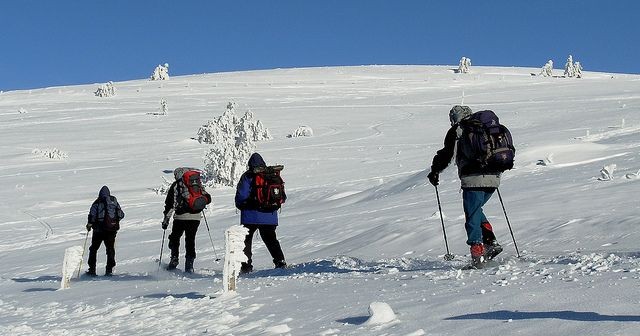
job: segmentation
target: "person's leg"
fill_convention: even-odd
[[[247,273],[253,271],[252,262],[252,242],[253,236],[258,227],[257,225],[243,225],[248,229],[248,233],[245,237],[244,245],[245,244],[243,251],[247,258],[247,261],[241,264],[241,273]]]
[[[171,251],[171,259],[167,267],[168,271],[169,270],[175,269],[179,263],[179,254],[180,240],[185,230],[185,226],[183,221],[174,219],[171,233],[168,238],[169,242],[168,241],[168,246]]]
[[[109,232],[105,234],[104,242],[107,256],[107,262],[105,271],[105,275],[111,275],[113,270],[116,264],[115,257],[115,240],[117,232]]]
[[[278,268],[285,267],[286,265],[285,258],[283,253],[279,242],[276,235],[276,225],[260,225],[259,227],[260,235],[266,246],[270,254],[273,259],[274,265]]]
[[[96,266],[97,252],[99,248],[102,243],[102,234],[97,232],[96,233],[95,229],[92,235],[91,244],[89,248],[88,267],[87,275],[95,275]]]
[[[196,234],[200,223],[199,221],[186,221],[185,224],[185,272],[191,273],[193,270],[194,259],[196,258],[195,243]]]
[[[483,218],[487,219],[482,211],[482,207],[488,199],[485,191],[476,189],[463,189],[463,206],[465,214],[465,229],[467,233],[467,245],[481,244],[483,243],[482,238],[482,232],[481,223]]]

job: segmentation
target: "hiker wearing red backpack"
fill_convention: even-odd
[[[510,133],[505,127],[499,124],[498,119],[492,111],[482,111],[473,113],[468,106],[455,105],[449,112],[451,127],[446,134],[443,148],[439,150],[433,159],[428,179],[436,188],[439,183],[439,173],[446,168],[455,156],[457,167],[463,193],[463,205],[465,216],[465,227],[472,260],[471,265],[479,269],[485,260],[492,259],[504,250],[497,242],[492,227],[484,213],[482,208],[499,186],[501,173],[505,170],[513,168],[513,158],[515,154]]]
[[[276,230],[278,223],[278,210],[286,198],[284,191],[284,183],[279,174],[284,166],[267,166],[260,154],[253,153],[248,162],[248,169],[241,177],[237,185],[235,200],[235,205],[241,212],[241,224],[250,230],[245,239],[245,245],[244,252],[249,260],[241,264],[241,273],[247,273],[253,271],[251,246],[254,233],[258,230],[272,258],[275,268],[285,268],[287,264],[279,242],[276,236]]]
[[[96,276],[96,266],[97,252],[103,242],[104,243],[107,256],[105,275],[110,276],[116,264],[115,257],[115,240],[117,232],[120,227],[119,223],[125,216],[115,196],[112,196],[108,187],[104,186],[100,189],[98,198],[91,205],[86,226],[87,231],[93,230],[91,245],[89,249],[88,266],[88,271],[85,273],[90,276]]]
[[[171,251],[171,259],[166,269],[171,270],[175,269],[179,263],[179,255],[180,241],[183,234],[185,234],[185,273],[192,273],[194,261],[196,257],[195,244],[195,239],[202,214],[202,212],[207,204],[211,203],[211,196],[207,193],[202,184],[199,170],[184,167],[174,169],[174,176],[176,180],[172,184],[169,189],[165,200],[164,219],[162,225],[163,230],[167,230],[171,216],[173,216],[173,223],[169,239],[168,246]]]

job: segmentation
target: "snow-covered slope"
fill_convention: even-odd
[[[471,74],[456,74],[450,66],[366,66],[276,70],[172,77],[169,81],[134,81],[115,83],[116,96],[103,98],[93,96],[98,84],[0,93],[0,303],[0,335],[187,334],[242,335],[485,335],[508,334],[537,335],[634,335],[640,328],[640,279],[639,215],[640,76],[588,73],[581,79],[531,77],[533,69],[474,67]],[[237,103],[241,112],[251,109],[275,137],[258,148],[269,164],[282,164],[289,199],[283,209],[278,234],[291,269],[275,271],[261,239],[254,241],[254,263],[257,271],[239,280],[237,295],[222,294],[222,264],[214,261],[224,250],[223,231],[240,220],[233,206],[234,189],[213,189],[214,204],[206,212],[216,250],[211,246],[205,224],[198,231],[195,276],[158,270],[157,260],[161,250],[163,197],[153,192],[176,166],[201,166],[206,146],[193,140],[200,125],[223,113],[229,101]],[[484,208],[505,250],[495,266],[481,271],[457,271],[467,258],[459,182],[453,166],[441,175],[440,193],[449,246],[457,258],[451,262],[442,261],[445,248],[434,189],[425,181],[428,167],[448,128],[448,109],[463,102],[475,110],[492,109],[511,130],[518,150],[516,168],[506,173],[500,189],[522,258],[518,258],[497,195]],[[127,213],[116,243],[116,276],[73,279],[69,290],[59,290],[64,249],[84,244],[87,211],[102,185],[108,185]],[[313,128],[312,137],[286,137],[302,125]],[[616,165],[612,181],[598,181],[602,167]],[[168,115],[158,115],[161,99],[167,102]],[[104,246],[99,252],[98,271],[103,274]],[[42,156],[48,151],[59,154],[53,159]]]

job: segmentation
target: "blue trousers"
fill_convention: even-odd
[[[467,244],[470,245],[483,243],[483,234],[481,224],[488,221],[482,209],[485,204],[490,198],[494,192],[496,188],[463,188],[463,205],[465,216],[465,227],[467,234]]]

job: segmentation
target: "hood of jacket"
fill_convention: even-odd
[[[102,199],[109,199],[110,195],[110,191],[108,187],[107,186],[103,186],[100,190],[99,192],[99,196],[98,197]]]
[[[253,153],[250,158],[248,162],[248,167],[251,169],[256,167],[265,166],[266,166],[266,164],[262,157],[259,153]]]

